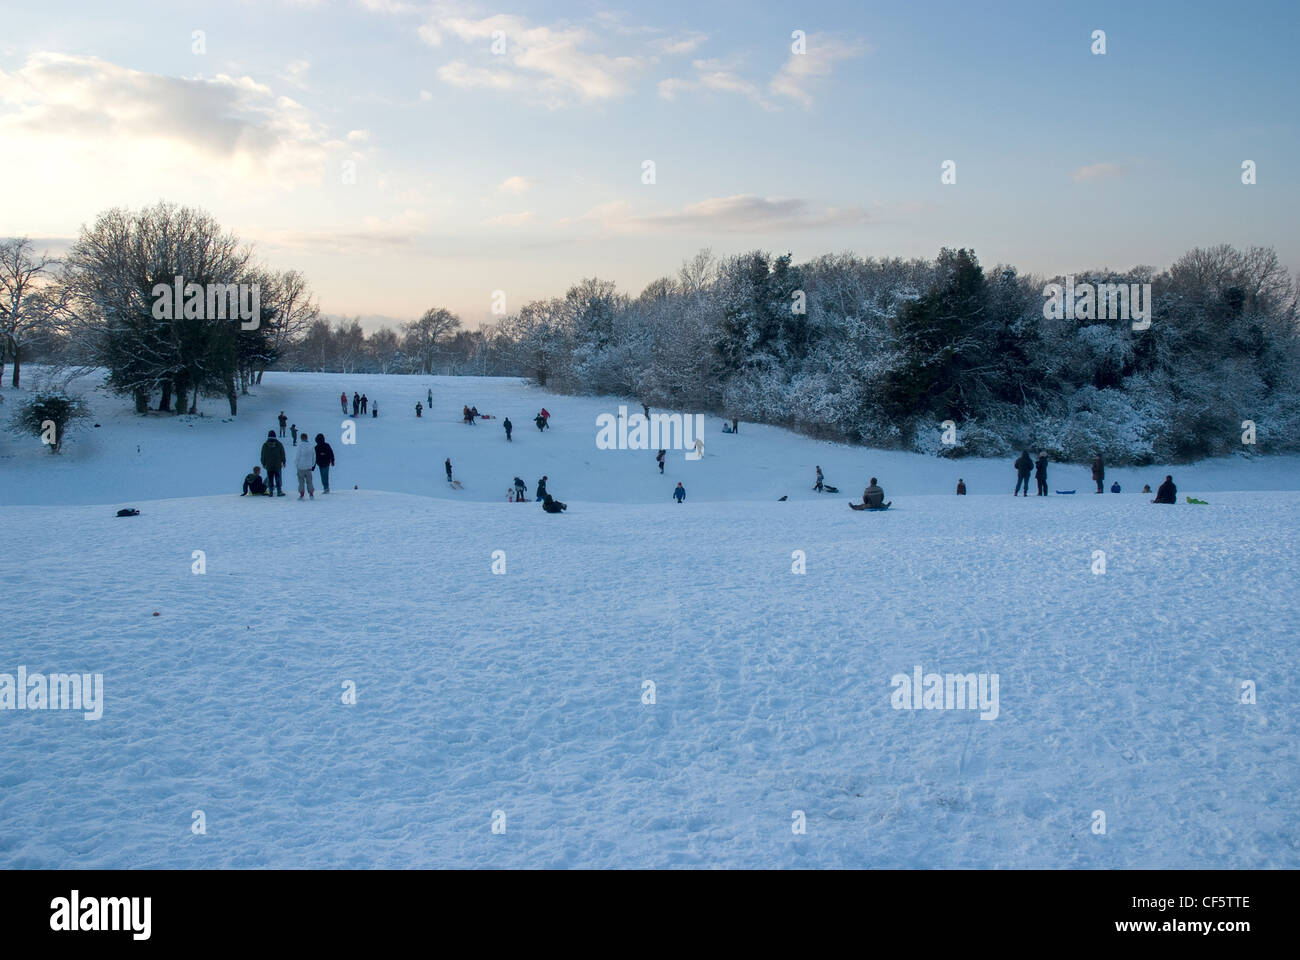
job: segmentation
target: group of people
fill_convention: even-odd
[[[363,394],[359,394],[354,391],[352,402],[352,407],[351,416],[355,418],[359,415],[364,416],[370,406],[370,400]],[[342,392],[340,396],[341,407],[344,415],[348,415],[348,399],[346,393]],[[377,417],[377,402],[372,412],[372,417]]]
[[[1036,461],[1026,449],[1015,462],[1014,466],[1017,472],[1017,482],[1013,495],[1019,495],[1022,489],[1025,497],[1029,497],[1029,477],[1032,472],[1035,476],[1038,496],[1048,496],[1047,476],[1048,460],[1046,452],[1040,452]],[[959,477],[959,493],[964,494],[964,484]]]
[[[543,407],[533,419],[540,433],[549,426],[549,421],[550,413]]]
[[[298,484],[299,499],[314,498],[313,472],[319,469],[323,493],[329,493],[329,470],[335,463],[334,452],[322,433],[317,433],[313,447],[306,433],[295,435],[294,445],[297,449],[294,461]],[[288,463],[287,453],[274,429],[269,431],[260,451],[260,466],[255,466],[245,478],[241,495],[283,496],[282,472]],[[264,468],[266,476],[261,475]]]
[[[463,422],[469,425],[474,425],[479,415],[477,407],[463,406]]]
[[[548,476],[544,475],[538,481],[536,487],[536,496],[532,502],[541,502],[544,511],[551,513],[560,513],[567,509],[567,504],[555,499],[547,489]],[[507,492],[507,502],[528,502],[527,484],[520,477],[514,476],[512,485]]]

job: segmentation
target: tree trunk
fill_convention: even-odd
[[[144,414],[148,412],[148,403],[149,393],[141,388],[135,388],[134,395],[135,409],[138,414]]]
[[[164,381],[161,388],[161,397],[158,409],[161,412],[171,412],[172,383],[169,381]]]
[[[187,391],[185,385],[181,383],[175,383],[175,413],[180,414],[185,412],[186,406]]]
[[[13,389],[18,389],[20,385],[20,349],[16,343],[13,347],[13,362],[12,385]]]
[[[256,376],[255,383],[259,385],[261,384],[263,375],[265,371],[263,370],[259,370]]]
[[[232,417],[237,415],[238,392],[237,392],[234,376],[229,376],[226,382],[226,394],[230,409],[230,413]]]

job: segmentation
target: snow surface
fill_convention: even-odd
[[[0,438],[0,670],[102,672],[107,696],[101,721],[76,712],[0,712],[0,867],[704,867],[1300,867],[1297,790],[1297,460],[1271,458],[1113,472],[1127,492],[1092,496],[1086,466],[1053,465],[1050,486],[1078,496],[1007,500],[1015,475],[1008,462],[941,460],[827,444],[746,423],[734,438],[709,421],[703,462],[672,454],[661,478],[650,453],[596,450],[594,417],[618,401],[552,396],[511,380],[270,374],[236,419],[135,416],[120,398],[90,397],[95,419],[54,458],[29,439]],[[338,460],[330,495],[311,502],[234,496],[279,409],[311,434],[327,431]],[[892,709],[892,676],[924,671],[1000,675],[999,713]],[[338,392],[378,394],[381,418],[361,420],[357,445],[339,444]],[[543,472],[570,510],[560,517],[503,498],[515,473],[532,487]],[[1156,507],[1134,491],[1167,473],[1210,506]],[[895,508],[882,515],[848,511],[869,475],[878,475]],[[462,403],[514,420],[516,442],[507,446],[498,422],[462,426]],[[416,421],[412,408],[432,384],[435,414]],[[449,490],[440,465],[449,455],[467,489]],[[815,463],[842,494],[810,492]],[[529,417],[546,405],[554,428],[539,436]],[[192,811],[205,811],[207,835],[191,833]],[[206,574],[192,574],[192,550],[206,551]],[[1254,682],[1259,703],[1240,703],[1241,683]],[[684,506],[668,500],[677,479],[689,490]],[[790,572],[795,550],[806,552],[807,574]],[[791,832],[793,811],[807,814],[807,834]],[[491,573],[495,550],[506,551],[506,574]],[[357,704],[340,702],[344,682],[356,683]],[[1106,812],[1106,834],[1091,832],[1095,810]],[[1092,573],[1095,550],[1106,551],[1106,574]],[[506,833],[492,833],[493,811],[506,813]],[[645,680],[656,684],[656,703],[641,702]],[[973,495],[948,493],[960,474]]]

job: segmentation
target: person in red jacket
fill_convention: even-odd
[[[347,397],[344,391],[340,396],[342,412],[346,415],[347,411]]]

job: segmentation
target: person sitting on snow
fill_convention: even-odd
[[[1176,504],[1176,497],[1177,489],[1175,484],[1173,483],[1171,475],[1167,475],[1164,482],[1160,486],[1157,491],[1156,498],[1151,502],[1159,504]]]
[[[267,489],[265,482],[261,475],[261,466],[255,466],[252,473],[246,475],[243,484],[243,491],[240,496],[245,496],[250,494],[257,495],[266,495]]]
[[[543,502],[543,511],[550,513],[559,513],[567,509],[567,504],[561,502],[555,499],[548,493]]]
[[[865,506],[870,509],[878,508],[883,505],[885,497],[883,490],[878,484],[876,478],[872,476],[869,486],[865,489],[863,501]]]

